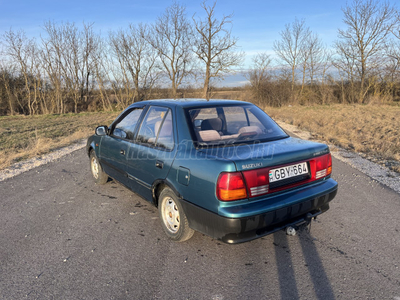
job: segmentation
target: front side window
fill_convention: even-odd
[[[115,125],[113,130],[111,134],[112,135],[119,138],[131,140],[133,139],[135,133],[135,129],[138,123],[140,117],[143,110],[142,108],[136,108],[131,111],[121,120]]]
[[[264,112],[254,105],[239,105],[222,106],[188,109],[188,116],[189,121],[194,133],[194,139],[200,145],[224,145],[242,143],[270,141],[288,137],[286,133]]]
[[[140,127],[137,139],[140,143],[150,144],[160,148],[171,149],[174,147],[174,142],[172,120],[172,114],[170,109],[163,107],[153,106],[149,108],[149,109]]]

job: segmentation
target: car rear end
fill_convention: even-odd
[[[327,145],[290,137],[285,133],[271,120],[266,121],[256,106],[247,106],[244,110],[246,114],[247,123],[239,116],[238,112],[231,108],[225,111],[235,111],[235,118],[231,117],[232,121],[239,120],[239,126],[225,125],[229,120],[221,109],[217,109],[211,120],[205,123],[207,113],[211,114],[211,110],[189,111],[188,117],[198,128],[198,132],[192,133],[193,139],[197,144],[197,151],[204,153],[209,158],[205,165],[220,160],[234,162],[235,171],[222,171],[217,175],[215,185],[215,199],[205,199],[205,201],[218,201],[218,211],[203,210],[189,201],[185,203],[185,210],[192,221],[192,228],[228,243],[238,243],[255,239],[288,227],[295,227],[309,223],[311,219],[316,217],[329,209],[329,202],[336,196],[338,184],[331,178],[332,159]],[[202,118],[201,122],[197,122],[198,115]]]
[[[215,200],[211,199],[206,200],[218,202],[218,212],[213,212],[202,209],[187,202],[186,208],[189,219],[193,219],[194,229],[228,243],[240,243],[264,236],[288,227],[295,228],[309,223],[311,220],[329,209],[329,202],[336,196],[338,184],[331,178],[332,166],[332,158],[326,145],[311,143],[307,146],[302,143],[304,149],[316,147],[317,152],[308,150],[308,157],[297,160],[292,158],[304,156],[302,149],[296,149],[298,155],[292,151],[286,151],[285,155],[287,159],[285,163],[274,164],[274,160],[269,157],[248,158],[246,159],[230,157],[235,163],[236,171],[219,173],[215,185]],[[290,142],[296,143],[297,141],[290,138],[291,140],[285,142],[286,146]],[[272,173],[280,174],[281,178],[277,179]],[[215,160],[219,158],[218,153],[213,153]],[[278,161],[285,161],[281,154]],[[289,175],[284,177],[284,172]]]
[[[221,224],[225,234],[221,234],[221,239],[229,243],[242,242],[263,236],[288,227],[297,227],[309,223],[312,219],[329,209],[329,203],[335,196],[337,192],[337,183],[331,178],[332,162],[330,152],[306,160],[294,161],[281,165],[272,165],[268,167],[249,170],[242,170],[230,173],[221,173],[216,185],[216,192],[220,205],[218,214],[223,217],[224,223],[230,219],[228,228]],[[285,174],[294,175],[278,179],[273,176],[275,172],[281,176]]]

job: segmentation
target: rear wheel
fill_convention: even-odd
[[[108,180],[108,176],[103,170],[93,149],[90,152],[90,166],[91,172],[96,184],[105,184]]]
[[[194,235],[194,230],[189,227],[187,218],[179,201],[179,200],[173,191],[169,188],[165,188],[161,193],[159,197],[159,203],[158,208],[162,226],[165,232],[170,239],[181,242],[189,239]]]

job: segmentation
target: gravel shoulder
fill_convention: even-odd
[[[0,171],[0,182],[13,177],[30,170],[37,167],[41,166],[54,161],[60,158],[77,150],[84,148],[86,144],[86,139],[76,143],[59,149],[51,152],[47,154],[36,157],[23,161],[14,164],[7,168]]]

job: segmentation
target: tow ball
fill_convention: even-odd
[[[286,234],[289,236],[295,236],[298,230],[302,228],[306,228],[308,225],[308,232],[312,231],[311,230],[311,222],[313,218],[315,219],[318,217],[311,214],[309,212],[305,217],[303,221],[299,224],[293,225],[295,226],[290,226],[286,227]]]
[[[297,232],[295,228],[291,226],[288,226],[286,229],[286,234],[289,236],[295,236]]]

